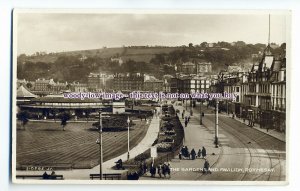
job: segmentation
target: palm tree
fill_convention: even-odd
[[[26,111],[21,111],[21,112],[17,114],[17,118],[21,121],[22,121],[22,124],[24,131],[25,129],[26,131],[25,126],[29,120],[28,121],[29,115],[30,114]]]

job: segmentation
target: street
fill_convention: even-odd
[[[202,107],[202,112],[206,113],[203,119],[203,126],[200,125],[199,105],[193,109],[193,115],[187,127],[185,127],[185,135],[184,144],[191,150],[193,147],[197,152],[199,148],[205,147],[207,151],[207,158],[211,167],[212,173],[204,175],[198,168],[203,168],[204,159],[200,158],[193,160],[186,159],[180,160],[176,158],[171,161],[172,168],[173,170],[171,180],[200,180],[229,181],[283,181],[286,177],[285,167],[286,159],[286,143],[260,131],[252,128],[236,120],[231,118],[231,115],[219,114],[219,148],[215,148],[214,142],[215,124],[215,116],[214,111],[210,108]],[[174,107],[180,110],[180,117],[185,106],[177,106],[175,103]],[[180,122],[184,123],[183,118]],[[190,111],[190,106],[187,110]]]

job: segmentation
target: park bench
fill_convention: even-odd
[[[123,166],[125,169],[132,168],[136,168],[140,166],[136,164],[123,164]]]
[[[43,175],[16,175],[16,178],[23,178],[21,179],[32,178],[30,179],[34,178],[38,178],[43,179]],[[63,175],[49,175],[47,179],[48,181],[48,179],[50,180],[57,179],[61,179],[61,180],[63,179]]]
[[[121,175],[120,173],[117,173],[113,174],[103,174],[103,179],[106,180],[119,180],[121,179]],[[90,179],[98,179],[100,178],[100,174],[90,174]]]

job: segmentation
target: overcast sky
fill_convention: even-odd
[[[77,50],[102,48],[103,46],[110,47],[115,47],[135,45],[160,45],[171,46],[188,45],[188,43],[199,44],[204,41],[211,42],[225,41],[230,42],[241,40],[247,43],[262,43],[266,44],[268,40],[268,14],[250,15],[228,15],[174,14],[81,14],[72,14],[50,13],[45,14],[37,13],[19,13],[18,18],[17,39],[18,37],[17,46],[18,54],[26,53],[31,54],[38,51],[55,52]],[[271,15],[271,42],[279,43],[286,42],[286,17],[282,15]]]

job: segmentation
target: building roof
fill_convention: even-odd
[[[272,65],[274,58],[273,56],[265,56],[263,62],[264,66],[263,64],[263,67],[266,67],[270,69]]]
[[[38,96],[32,93],[28,90],[22,85],[17,89],[17,97],[22,98],[33,98],[38,97]]]
[[[35,98],[31,101],[35,102],[39,102],[56,103],[94,103],[101,102],[101,100],[99,99],[91,99],[85,98],[84,100],[78,99],[73,99],[55,96],[50,96],[52,97],[45,96],[47,97],[41,97]]]

